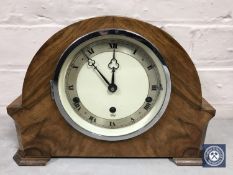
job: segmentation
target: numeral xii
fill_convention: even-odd
[[[115,49],[117,49],[117,45],[118,47],[117,43],[109,43],[110,48]]]

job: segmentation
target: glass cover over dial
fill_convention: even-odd
[[[76,129],[84,134],[97,139],[113,141],[126,139],[134,137],[144,132],[154,125],[159,120],[166,108],[169,100],[171,88],[171,83],[168,69],[158,51],[148,40],[137,34],[129,31],[112,29],[94,32],[86,35],[78,39],[68,47],[61,57],[57,66],[54,79],[52,84],[56,103],[61,113],[68,123]]]

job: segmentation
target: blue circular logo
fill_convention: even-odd
[[[224,151],[218,146],[211,146],[207,148],[204,153],[204,159],[206,163],[210,166],[218,166],[222,164],[224,160]]]

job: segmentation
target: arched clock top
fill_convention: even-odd
[[[34,104],[38,100],[49,94],[50,88],[49,80],[51,80],[57,63],[61,55],[68,46],[78,38],[88,33],[109,28],[115,28],[128,30],[139,34],[143,36],[155,45],[163,57],[168,67],[171,74],[171,79],[173,82],[173,89],[183,96],[188,96],[188,100],[191,105],[195,105],[196,107],[200,107],[202,102],[201,93],[201,87],[198,75],[195,67],[189,56],[176,40],[171,37],[170,35],[159,28],[138,20],[122,17],[108,16],[104,17],[92,18],[75,23],[61,30],[48,39],[38,51],[32,60],[28,68],[25,78],[23,87],[22,98],[23,105],[28,107]]]

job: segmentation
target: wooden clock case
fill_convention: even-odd
[[[207,127],[209,121],[215,114],[215,109],[202,97],[200,81],[196,70],[190,58],[183,48],[168,34],[162,30],[147,23],[138,20],[122,17],[110,16],[87,19],[73,24],[59,31],[43,44],[32,60],[26,73],[23,86],[22,94],[6,108],[8,113],[13,119],[16,127],[19,145],[19,149],[14,156],[14,159],[18,165],[44,165],[53,157],[149,157],[164,157],[171,158],[179,165],[201,165],[201,147],[204,141]],[[53,78],[55,69],[60,56],[71,43],[78,38],[88,33],[107,28],[114,28],[125,29],[140,34],[154,44],[160,52],[169,68],[172,84],[170,100],[167,108],[161,119],[150,129],[139,136],[126,140],[113,142],[97,140],[84,135],[73,128],[66,122],[59,112],[57,107],[51,96],[50,80]]]

